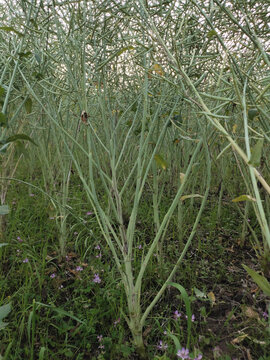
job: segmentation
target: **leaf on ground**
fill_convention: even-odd
[[[242,195],[241,195],[236,198],[233,199],[232,202],[238,202],[247,201],[251,201],[256,202],[256,199],[249,195],[244,195],[246,194]]]
[[[207,295],[212,304],[215,304],[216,299],[215,296],[213,292],[209,292]]]
[[[244,307],[243,310],[244,315],[248,317],[248,318],[255,319],[259,319],[259,314],[251,307]]]
[[[243,341],[248,335],[249,334],[243,334],[239,336],[231,341],[233,345],[234,344],[237,344]]]
[[[166,170],[168,166],[168,163],[167,162],[161,155],[157,154],[154,157],[154,158],[158,166],[164,170]]]
[[[192,198],[203,198],[203,196],[199,194],[192,194],[188,195],[185,195],[180,198],[180,200],[184,201],[184,200]]]

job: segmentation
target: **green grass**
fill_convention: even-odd
[[[58,256],[58,231],[49,209],[50,202],[44,195],[34,192],[35,196],[28,196],[33,193],[24,185],[13,182],[7,198],[12,210],[7,217],[8,225],[6,235],[8,246],[1,248],[1,293],[2,303],[11,302],[12,310],[7,319],[9,324],[0,334],[1,341],[0,352],[4,359],[108,359],[137,358],[123,314],[127,305],[121,278],[111,258],[110,251],[103,239],[93,215],[86,215],[89,205],[78,200],[82,198],[79,187],[73,187],[70,203],[77,217],[69,216],[68,226],[67,257],[63,259]],[[192,324],[190,349],[196,349],[212,360],[214,347],[220,359],[239,357],[246,349],[250,349],[253,357],[267,359],[269,344],[267,324],[262,315],[266,308],[266,300],[259,291],[251,292],[256,289],[241,267],[241,263],[254,256],[248,241],[243,249],[238,246],[236,235],[242,225],[232,205],[224,208],[226,220],[217,227],[216,209],[213,205],[206,210],[191,249],[174,277],[174,281],[180,284],[187,290],[195,320]],[[187,340],[187,326],[185,304],[176,289],[169,287],[151,314],[144,329],[149,359],[167,358],[156,348],[160,340],[168,345],[166,355],[168,359],[174,358],[176,351],[175,344],[168,334],[173,333],[184,348]],[[147,271],[143,289],[142,307],[154,296],[170,271],[170,264],[177,260],[178,239],[172,223],[172,230],[164,241],[164,256],[161,263],[154,256]],[[137,242],[133,267],[139,269],[141,256],[148,246],[148,238],[154,235],[149,202],[145,200],[140,209],[140,223],[136,234]],[[258,318],[247,315],[244,307],[253,309]],[[248,335],[240,342],[231,342],[242,334]],[[99,274],[102,283],[93,283],[95,274]],[[211,291],[216,296],[213,304],[208,297]],[[176,310],[183,315],[177,320],[173,319]],[[202,292],[202,297],[196,296],[195,287]],[[77,222],[78,217],[85,221]],[[102,342],[97,340],[102,335]],[[83,270],[77,271],[79,265]]]

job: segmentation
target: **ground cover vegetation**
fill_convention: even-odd
[[[78,0],[72,1],[10,0],[0,3],[0,105],[0,182],[1,192],[0,223],[1,231],[0,254],[0,359],[171,359],[270,360],[270,340],[269,299],[270,295],[270,200],[269,144],[270,134],[270,104],[269,1],[174,0],[94,1]]]

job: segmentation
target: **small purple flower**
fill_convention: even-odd
[[[50,220],[54,220],[56,218],[52,216],[49,217]]]
[[[138,250],[139,248],[140,250],[144,248],[143,247],[141,244],[138,246]]]
[[[74,233],[75,236],[79,234],[78,233],[76,230]]]
[[[104,345],[102,344],[97,348],[102,349],[104,349]]]
[[[268,318],[269,317],[267,312],[263,312],[262,316],[263,316],[266,321]]]
[[[97,255],[96,254],[96,258],[101,258],[102,255],[101,252]]]
[[[120,324],[120,318],[118,318],[118,319],[114,321],[114,326],[116,326],[119,322]]]
[[[34,197],[36,195],[32,193],[29,194],[30,197]]]
[[[29,262],[28,258],[25,258],[23,261],[23,263],[28,263]]]
[[[20,243],[24,241],[18,236],[17,239],[19,243],[20,241]]]
[[[182,314],[178,312],[178,311],[177,309],[174,313],[174,319],[176,320],[182,316]]]
[[[183,347],[180,351],[179,349],[176,355],[178,355],[176,356],[182,359],[189,359],[189,350],[184,348]]]
[[[57,274],[53,273],[50,275],[50,279],[51,277],[52,279],[56,277],[56,275]]]
[[[88,216],[92,215],[94,213],[91,211],[89,211],[85,214]]]
[[[198,357],[195,357],[194,360],[201,360],[203,356],[201,355],[203,354],[199,354]]]
[[[94,277],[93,282],[96,283],[101,283],[101,278],[100,280],[99,274],[94,274]]]
[[[95,249],[100,250],[101,249],[100,245],[96,245]]]
[[[103,335],[98,335],[97,338],[100,343],[103,339]]]
[[[68,255],[66,255],[65,259],[66,257],[66,261],[69,261],[70,259]]]
[[[83,268],[81,266],[77,266],[76,269],[76,271],[80,272],[78,271],[83,271]]]
[[[168,346],[165,342],[163,345],[163,341],[160,340],[158,345],[157,346],[158,349],[162,351],[165,351],[168,347]]]
[[[192,314],[191,321],[194,322],[195,320],[195,316],[196,315]],[[185,318],[188,319],[188,317],[189,316],[185,315]]]

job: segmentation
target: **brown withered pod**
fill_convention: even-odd
[[[85,122],[83,123],[87,124],[88,115],[86,111],[84,109],[81,114],[81,118],[82,122]]]

